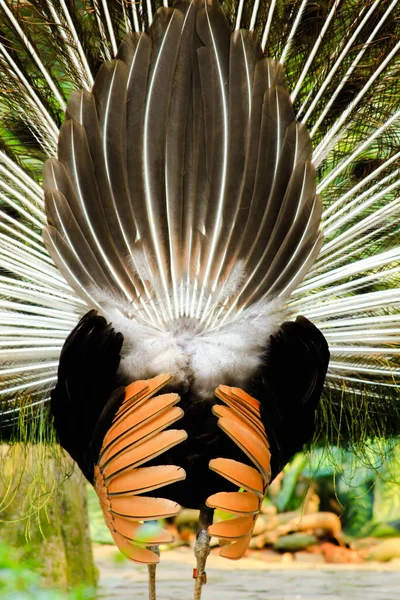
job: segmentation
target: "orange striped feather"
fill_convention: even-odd
[[[218,397],[229,407],[233,410],[251,423],[253,427],[259,430],[261,433],[265,431],[260,419],[260,414],[256,415],[253,410],[248,407],[244,406],[241,401],[237,401],[234,397],[227,397],[223,394],[220,394]]]
[[[139,494],[151,491],[181,480],[185,479],[186,474],[183,468],[172,465],[164,465],[160,466],[144,467],[137,469],[133,469],[126,471],[120,475],[112,478],[108,485],[108,490],[109,496],[116,494],[130,494],[132,493]]]
[[[180,510],[180,506],[176,503],[167,499],[133,495],[129,496],[115,496],[110,499],[110,506],[109,510],[112,514],[121,516],[136,521],[140,521],[153,520],[170,517],[176,515]]]
[[[170,425],[181,419],[184,413],[179,407],[174,407],[168,410],[164,410],[154,416],[145,422],[142,426],[138,427],[129,428],[125,431],[117,438],[107,444],[107,449],[101,453],[100,463],[104,464],[108,461],[113,459],[128,449],[132,449],[138,445],[150,439]],[[107,433],[106,438],[107,443],[109,439]]]
[[[258,425],[254,424],[241,412],[235,409],[224,406],[218,405],[214,405],[212,410],[213,414],[214,414],[220,418],[226,418],[230,419],[234,421],[248,430],[251,434],[256,435],[260,437],[260,442],[267,444],[267,440],[266,436],[265,431],[258,427]]]
[[[226,512],[241,516],[244,515],[254,515],[258,513],[260,504],[259,499],[255,494],[244,492],[221,492],[208,497],[206,504],[211,508],[217,508]]]
[[[171,534],[158,526],[144,522],[174,516],[180,511],[180,505],[167,499],[139,495],[186,478],[186,473],[182,468],[172,465],[137,468],[187,438],[187,433],[183,430],[164,430],[183,416],[183,410],[174,406],[180,400],[177,394],[166,394],[153,397],[170,379],[170,374],[164,374],[149,380],[134,382],[126,388],[125,398],[115,417],[112,425],[104,438],[97,465],[95,467],[95,489],[98,495],[106,523],[118,548],[130,559],[138,563],[153,564],[159,561],[158,555],[144,546],[152,546],[172,541]]]
[[[222,547],[219,552],[220,556],[227,558],[231,560],[238,560],[243,557],[248,548],[251,538],[251,533],[244,537],[228,545]]]
[[[207,506],[225,511],[238,517],[214,524],[209,527],[209,534],[219,538],[222,546],[219,553],[222,557],[237,560],[244,555],[248,547],[256,520],[261,510],[262,501],[271,478],[269,444],[260,414],[260,403],[241,389],[227,386],[219,386],[214,393],[225,405],[214,405],[212,411],[218,418],[218,425],[241,449],[254,464],[255,468],[235,460],[223,458],[216,458],[210,461],[209,468],[218,473],[224,478],[246,491],[242,492],[220,492],[209,497],[206,501]]]
[[[156,457],[181,442],[187,439],[187,433],[182,430],[169,430],[160,432],[154,437],[145,441],[142,443],[127,450],[115,458],[112,458],[103,465],[101,465],[105,476],[108,479],[126,469],[134,467],[138,467]]]
[[[148,399],[153,396],[169,382],[171,378],[171,374],[162,374],[151,379],[134,382],[126,388],[124,401],[123,401],[114,418],[114,422],[121,418],[130,407]]]
[[[135,405],[127,410],[124,419],[115,421],[107,432],[107,438],[112,442],[128,430],[141,425],[158,413],[165,409],[169,408],[179,402],[180,398],[178,394],[165,394],[154,397],[151,403],[147,402],[144,403],[139,406]]]
[[[261,474],[254,468],[234,460],[222,458],[210,460],[209,467],[210,469],[218,473],[239,487],[254,493],[263,499],[265,488],[265,482]]]
[[[227,418],[220,418],[218,422],[221,429],[245,452],[255,465],[257,469],[261,472],[267,482],[270,478],[270,453],[266,444],[264,445],[260,443],[260,438],[254,433],[249,432],[249,431],[237,422]]]
[[[231,540],[238,539],[249,534],[251,534],[254,527],[254,517],[239,517],[212,524],[209,528],[209,534],[220,539],[226,539]]]
[[[128,558],[133,561],[138,563],[149,564],[155,564],[159,562],[159,556],[154,552],[146,548],[137,545],[133,543],[128,540],[123,536],[116,531],[110,530],[115,543],[122,553]]]
[[[173,537],[172,533],[158,526],[153,525],[150,527],[146,524],[140,523],[118,516],[113,516],[113,525],[116,531],[123,536],[129,541],[133,541],[138,544],[155,545],[170,543],[173,541]]]

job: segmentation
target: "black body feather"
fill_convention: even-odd
[[[91,310],[80,322],[67,339],[61,354],[57,385],[52,394],[51,409],[60,443],[76,461],[89,481],[93,482],[93,467],[97,460],[104,436],[123,399],[124,389],[116,375],[123,338],[101,317]],[[302,316],[295,321],[284,323],[277,334],[271,337],[260,371],[246,384],[245,389],[260,401],[262,420],[270,443],[272,474],[273,479],[297,451],[313,437],[315,411],[318,405],[329,361],[329,351],[324,337],[315,326]],[[203,401],[192,392],[174,388],[164,390],[181,394],[180,408],[185,412],[178,425],[189,433],[188,439],[150,462],[147,466],[168,464],[182,467],[186,472],[186,479],[163,488],[162,496],[189,508],[198,508],[203,505],[207,497],[221,490],[222,478],[209,469],[209,461],[216,457],[229,458],[251,464],[245,455],[217,425],[217,417],[212,414],[212,406],[219,400]],[[234,490],[234,486],[225,482],[223,487]],[[161,494],[158,490],[153,495]]]
[[[120,352],[123,340],[122,335],[115,332],[103,317],[97,315],[96,311],[90,311],[80,321],[68,337],[63,347],[60,358],[57,384],[51,394],[50,409],[54,419],[54,424],[60,444],[78,464],[87,479],[93,483],[93,468],[99,454],[103,438],[111,424],[112,420],[124,397],[124,387],[116,387],[116,374],[120,359]]]

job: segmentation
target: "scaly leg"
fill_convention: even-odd
[[[207,530],[212,523],[213,519],[213,510],[205,506],[200,509],[199,525],[194,550],[197,562],[197,567],[193,571],[193,577],[195,580],[195,587],[194,600],[201,600],[202,587],[207,581],[205,569],[206,561],[210,551],[210,536]]]
[[[148,564],[149,584],[149,600],[156,600],[156,564]],[[160,555],[160,551],[158,546],[148,546],[147,548],[155,553],[159,556]]]

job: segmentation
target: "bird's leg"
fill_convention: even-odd
[[[210,536],[208,533],[208,528],[212,523],[214,510],[204,506],[200,509],[199,526],[196,538],[195,546],[194,550],[197,562],[197,567],[193,571],[193,577],[195,580],[195,589],[194,600],[200,600],[201,598],[202,586],[207,582],[205,568],[207,558],[210,552]]]
[[[149,584],[149,600],[156,600],[156,568],[157,564],[148,564]],[[159,556],[160,555],[160,551],[158,546],[148,546],[147,548],[155,553]]]

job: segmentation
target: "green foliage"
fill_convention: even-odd
[[[92,486],[89,484],[87,485],[88,501],[89,525],[90,535],[92,542],[107,544],[114,544],[110,531],[106,525],[104,519],[97,495]]]
[[[282,485],[276,499],[276,505],[280,513],[285,510],[292,510],[298,507],[296,504],[300,504],[301,500],[294,493],[300,474],[306,466],[307,460],[307,455],[299,453],[294,458],[285,468],[284,473],[284,477]]]
[[[326,449],[318,448],[307,453],[298,453],[285,469],[282,484],[278,494],[272,499],[279,512],[298,509],[311,485],[320,498],[322,510],[336,510],[342,520],[344,532],[351,537],[391,537],[400,535],[400,443],[370,443],[364,446],[362,455],[341,448],[333,447]]]
[[[281,551],[294,552],[304,550],[316,544],[318,540],[314,535],[307,534],[303,533],[292,533],[294,534],[280,536],[273,546],[275,550]]]
[[[50,449],[38,444],[28,446],[16,444],[10,447],[0,446],[1,467],[0,474],[0,539],[6,540],[9,546],[18,549],[19,560],[21,564],[35,566],[35,572],[40,574],[48,586],[56,582],[57,586],[66,590],[74,588],[83,582],[95,586],[97,575],[93,561],[87,519],[86,488],[79,473],[74,472],[59,491],[60,482],[64,482],[65,470],[60,467],[59,457],[54,457]],[[64,456],[65,464],[68,459]]]
[[[373,519],[375,523],[380,522],[384,522],[389,523],[395,521],[400,520],[400,447],[398,447],[393,460],[384,464],[382,468],[383,474],[383,478],[376,481],[374,490],[375,496],[373,515]]]
[[[339,389],[330,387],[329,381],[326,381],[323,393],[316,414],[314,438],[310,445],[314,448],[320,446],[327,448],[335,446],[347,450],[351,447],[353,452],[367,460],[377,460],[386,452],[388,447],[396,445],[398,432],[400,431],[400,408],[398,387],[388,388],[381,387],[379,383],[394,383],[390,380],[371,382],[368,389],[360,389],[357,393],[346,387]],[[382,360],[382,367],[386,369],[389,365]],[[372,458],[371,453],[372,447],[376,455]],[[373,399],[378,399],[379,409]]]
[[[343,510],[341,517],[343,522],[346,534],[352,537],[362,537],[366,534],[365,529],[368,528],[372,517],[374,502],[374,496],[371,483],[367,482],[354,487],[339,479],[337,490],[338,498]]]
[[[94,600],[97,594],[93,588],[85,586],[80,586],[66,594],[60,590],[46,588],[42,586],[40,575],[35,571],[38,567],[37,562],[33,559],[22,560],[25,549],[18,551],[8,546],[5,542],[0,542],[0,597],[4,600]]]

